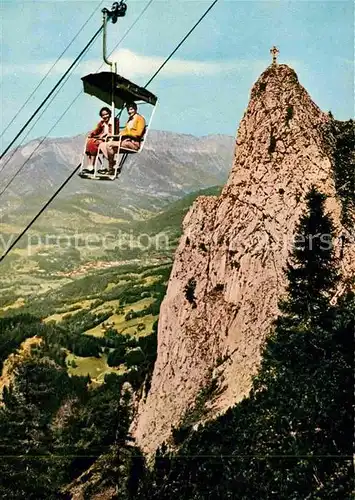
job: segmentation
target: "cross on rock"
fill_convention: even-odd
[[[270,52],[272,56],[272,64],[275,65],[277,64],[277,57],[279,53],[278,47],[274,46],[270,49]]]

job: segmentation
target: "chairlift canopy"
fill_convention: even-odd
[[[92,74],[82,77],[85,93],[92,95],[109,105],[114,101],[116,108],[121,109],[129,102],[137,102],[142,101],[155,106],[157,100],[156,96],[146,89],[135,84],[115,73],[109,72],[102,72]],[[112,100],[112,90],[115,92]]]

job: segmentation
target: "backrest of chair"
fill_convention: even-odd
[[[146,137],[147,129],[147,125],[145,125],[143,132],[139,139],[139,149],[134,152],[138,153],[141,152],[142,148],[143,150],[144,142]]]
[[[140,139],[141,144],[144,140],[146,135],[147,129],[147,125],[145,125],[143,132],[140,138]]]
[[[138,151],[136,152],[140,152],[143,150],[144,144],[146,141],[149,130],[153,117],[156,107],[156,105],[155,105],[149,119],[149,122],[145,125],[143,133],[140,140],[140,147]]]

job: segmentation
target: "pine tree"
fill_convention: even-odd
[[[292,261],[287,268],[288,288],[287,286],[288,299],[280,304],[281,311],[290,315],[289,319],[294,318],[298,321],[303,321],[317,324],[329,307],[329,296],[333,292],[339,277],[338,272],[334,264],[333,246],[334,234],[334,228],[331,220],[324,212],[324,204],[326,197],[313,187],[306,197],[307,203],[307,211],[301,218],[295,234],[295,246],[292,257]]]
[[[54,492],[56,485],[62,480],[62,472],[57,465],[57,459],[52,454],[52,436],[50,425],[52,416],[58,407],[63,396],[67,391],[71,384],[70,380],[66,372],[52,360],[46,359],[43,352],[38,354],[42,358],[40,363],[36,358],[27,360],[17,367],[15,380],[4,393],[4,404],[0,409],[1,458],[0,465],[4,498],[10,498],[16,490],[16,498],[54,498]]]

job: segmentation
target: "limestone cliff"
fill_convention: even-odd
[[[330,130],[331,118],[315,105],[306,91],[299,83],[296,73],[286,65],[271,65],[252,87],[250,102],[238,130],[233,167],[227,183],[219,197],[201,197],[196,201],[184,220],[184,232],[177,250],[166,296],[161,307],[158,336],[158,353],[149,394],[140,404],[132,430],[138,444],[147,452],[153,452],[162,441],[169,438],[172,426],[177,427],[188,409],[192,407],[200,390],[214,379],[218,387],[211,404],[212,415],[222,412],[249,393],[252,374],[256,372],[260,359],[260,348],[278,312],[277,304],[285,289],[284,268],[293,245],[295,227],[305,206],[305,196],[312,185],[328,195],[327,205],[339,237],[347,232],[341,225],[341,205],[336,192],[333,171],[333,141]],[[337,249],[345,277],[355,272],[355,253],[349,237],[341,237]]]

